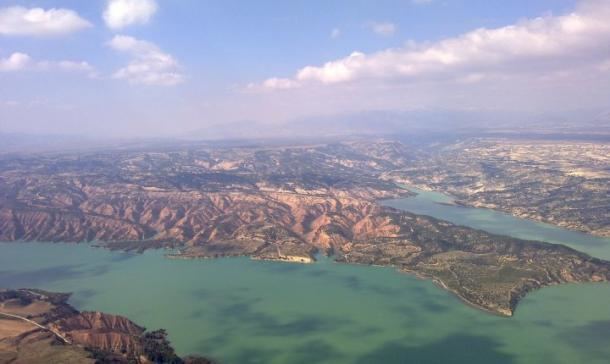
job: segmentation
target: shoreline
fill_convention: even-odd
[[[545,224],[557,228],[576,233],[580,233],[586,236],[610,240],[610,231],[606,234],[588,230],[579,228],[560,225],[559,223],[544,219],[541,215],[531,216],[524,216],[520,214],[513,213],[508,209],[486,207],[468,203],[444,190],[440,189],[434,189],[424,185],[408,185],[403,182],[399,182],[395,181],[396,185],[407,190],[416,195],[419,193],[415,192],[408,188],[416,189],[427,192],[439,193],[451,199],[451,202],[433,202],[437,204],[458,207],[487,210],[505,214],[512,217],[523,220]],[[392,201],[397,199],[388,199]],[[408,196],[408,198],[413,196]]]

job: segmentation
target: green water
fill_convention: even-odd
[[[497,317],[469,307],[450,294],[425,281],[385,268],[337,264],[326,258],[312,265],[254,261],[245,258],[189,261],[164,259],[162,251],[152,251],[139,255],[92,248],[85,245],[23,243],[0,244],[0,287],[36,287],[50,290],[74,292],[71,302],[81,310],[98,310],[125,315],[151,329],[162,327],[168,329],[172,341],[180,354],[199,353],[219,359],[224,363],[368,363],[608,363],[610,356],[610,284],[565,285],[543,289],[525,297],[513,318]]]

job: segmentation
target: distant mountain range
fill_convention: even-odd
[[[3,133],[0,126],[0,152],[39,151],[85,149],[114,146],[129,147],[147,145],[159,146],[168,143],[202,141],[215,142],[226,141],[287,140],[293,141],[305,139],[326,141],[338,138],[353,137],[387,136],[398,137],[417,136],[416,140],[424,141],[457,137],[482,135],[487,136],[494,135],[527,136],[552,138],[577,137],[584,139],[610,140],[610,110],[585,110],[551,113],[524,113],[489,111],[451,110],[414,110],[412,111],[370,111],[348,114],[320,116],[296,119],[279,123],[249,120],[221,123],[211,123],[207,126],[179,134],[154,138],[125,138],[121,139],[87,135]]]

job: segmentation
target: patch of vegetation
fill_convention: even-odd
[[[163,329],[157,330],[145,333],[142,338],[143,350],[147,358],[155,363],[164,364],[182,364],[185,362],[176,354],[167,337],[167,332]]]

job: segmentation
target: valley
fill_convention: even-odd
[[[331,255],[339,262],[389,266],[435,280],[470,304],[498,314],[512,316],[521,298],[532,290],[561,283],[606,281],[610,279],[610,263],[564,246],[500,236],[380,205],[377,201],[413,195],[395,183],[405,180],[405,166],[416,163],[422,151],[396,141],[379,140],[373,143],[357,141],[321,145],[220,147],[201,146],[163,150],[118,150],[89,153],[4,157],[1,162],[0,240],[91,242],[112,249],[142,251],[155,248],[173,248],[169,256],[175,258],[207,258],[247,256],[257,259],[312,263],[316,254]]]
[[[604,237],[610,237],[610,145],[604,142],[571,140],[473,138],[421,148],[406,168],[402,167],[385,175],[389,179],[422,188],[446,193],[456,197],[456,202],[467,206],[500,210],[521,218],[536,220],[573,230]]]

